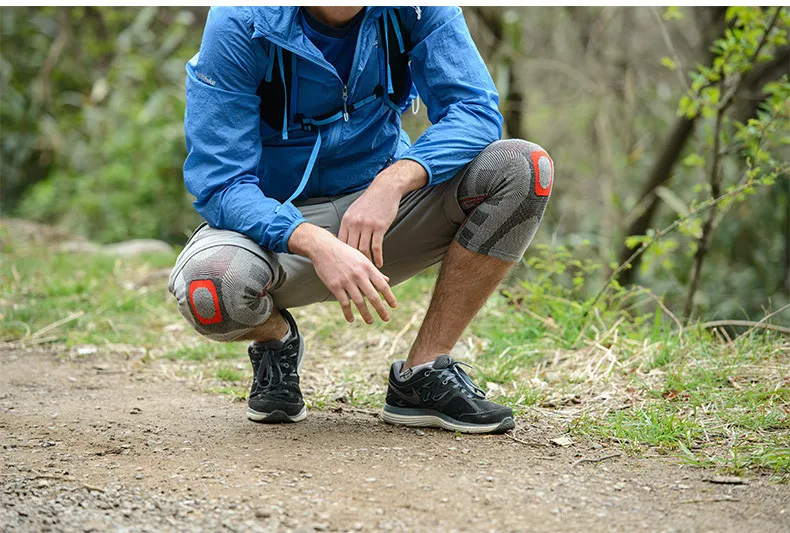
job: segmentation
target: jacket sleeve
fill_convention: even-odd
[[[196,198],[194,205],[197,211],[212,227],[231,230],[247,235],[264,248],[277,252],[287,252],[287,244],[292,232],[305,219],[293,205],[285,204],[275,213],[281,202],[263,195],[256,172],[261,157],[260,118],[260,99],[256,92],[263,75],[260,71],[267,60],[260,46],[252,41],[246,8],[223,8],[210,9],[199,53],[187,65],[185,125],[186,144],[188,153],[184,166],[184,180],[187,188]]]
[[[501,138],[503,119],[498,109],[498,94],[492,79],[471,37],[460,8],[431,6],[417,10],[408,9],[405,21],[413,47],[410,55],[412,77],[420,96],[426,105],[431,126],[420,136],[401,158],[415,160],[428,171],[430,185],[448,180],[492,142]]]

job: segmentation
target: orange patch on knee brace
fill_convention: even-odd
[[[219,323],[223,320],[216,287],[213,281],[209,280],[195,280],[190,283],[189,290],[189,302],[195,318],[203,325],[207,325]],[[206,309],[203,309],[203,313],[200,312],[195,302],[195,295],[196,291],[207,291],[211,298],[213,306],[213,312],[210,316],[206,316]]]
[[[535,192],[537,196],[548,197],[550,194],[553,183],[554,171],[554,165],[552,160],[545,151],[536,151],[530,153],[535,174]]]

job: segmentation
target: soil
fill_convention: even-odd
[[[0,347],[0,531],[246,531],[547,531],[790,532],[790,487],[753,472],[745,484],[710,483],[712,471],[681,464],[677,458],[653,454],[636,457],[625,453],[596,462],[588,461],[621,453],[618,447],[582,441],[563,447],[550,442],[561,435],[565,427],[549,414],[538,414],[520,422],[519,443],[511,436],[461,436],[437,430],[408,429],[384,425],[373,411],[312,411],[304,423],[271,426],[252,423],[244,417],[245,405],[221,395],[202,392],[187,379],[178,378],[167,361],[121,361],[101,355],[74,356],[64,349]]]

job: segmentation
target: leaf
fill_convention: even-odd
[[[667,187],[660,186],[656,188],[656,193],[674,212],[680,216],[686,215],[690,210],[683,200]]]
[[[650,237],[645,235],[634,235],[626,237],[625,243],[627,248],[632,249],[639,245],[640,245],[650,240]]]
[[[705,159],[700,155],[696,153],[689,153],[682,161],[683,166],[692,167],[703,168],[705,165]]]
[[[677,6],[669,6],[663,15],[663,19],[668,21],[671,20],[679,20],[683,19],[683,14]]]
[[[671,70],[676,70],[677,68],[677,63],[671,58],[666,56],[661,58],[661,64]]]

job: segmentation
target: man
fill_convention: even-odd
[[[207,223],[196,230],[178,259],[169,284],[184,317],[204,336],[219,341],[250,340],[249,352],[254,374],[249,397],[248,418],[264,422],[297,422],[307,416],[297,376],[305,349],[303,338],[287,309],[335,298],[348,322],[354,321],[352,305],[369,325],[374,322],[373,311],[386,322],[397,302],[390,288],[441,260],[442,265],[430,305],[407,359],[392,363],[383,417],[388,423],[438,427],[465,432],[502,432],[515,426],[512,410],[489,401],[449,353],[466,327],[515,262],[519,262],[536,231],[552,189],[553,163],[543,148],[522,140],[499,141],[502,123],[495,86],[469,34],[460,9],[447,7],[243,7],[211,9],[199,53],[187,65],[186,141],[189,153],[184,168],[185,185],[196,198],[195,207]],[[400,115],[418,95],[426,105],[432,125],[413,144],[401,127]]]

